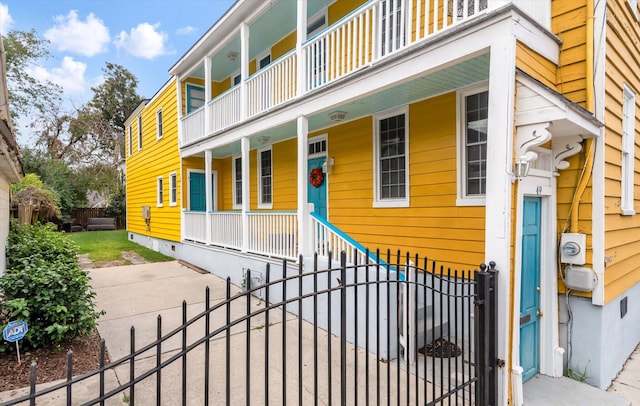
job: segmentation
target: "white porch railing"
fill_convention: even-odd
[[[299,57],[294,50],[252,76],[245,84],[247,120],[297,97],[298,57],[302,58],[302,68],[305,80],[302,94],[321,87],[379,61],[399,51],[483,14],[487,11],[512,2],[544,27],[550,29],[551,13],[551,0],[376,0],[368,2],[304,44]],[[207,104],[206,111],[210,118],[206,134],[203,130],[204,119],[194,114],[183,118],[183,146],[241,121],[241,87],[237,86]]]
[[[333,258],[339,258],[340,252],[344,251],[346,254],[346,262],[352,264],[362,264],[367,263],[369,259],[366,255],[366,248],[325,220],[318,216],[312,213],[312,235],[313,246],[318,255],[327,257],[331,254]]]
[[[240,101],[241,99],[240,86],[236,86],[221,95],[207,104],[207,113],[210,118],[208,132],[209,134],[221,130],[239,122],[241,117],[240,114]]]
[[[206,109],[202,108],[196,111],[195,111],[183,118],[183,144],[187,144],[202,138],[206,136],[205,131],[205,110]]]
[[[236,249],[242,249],[242,214],[239,212],[214,212],[210,213],[211,231],[211,240],[206,243]]]
[[[266,68],[258,72],[247,80],[248,102],[248,112],[249,116],[253,116],[268,110],[294,98],[297,91],[297,54],[293,51],[279,59]]]
[[[261,213],[249,213],[248,217],[249,221],[249,242],[248,251],[251,252],[264,255],[272,255],[280,257],[295,259],[298,254],[298,224],[296,212],[279,213],[275,212],[265,212]]]
[[[206,213],[202,212],[183,212],[182,220],[184,227],[184,239],[203,243],[207,243],[206,230]]]

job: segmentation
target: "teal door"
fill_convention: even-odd
[[[326,219],[327,217],[327,213],[326,176],[323,172],[323,179],[321,184],[317,187],[311,184],[308,178],[308,202],[314,204],[314,212]],[[326,159],[325,157],[309,159],[308,164],[308,173],[309,175],[314,168],[321,168]]]
[[[206,192],[205,177],[204,173],[194,172],[190,172],[189,177],[189,211],[206,211]],[[212,195],[215,199],[215,175],[212,173]]]
[[[540,314],[539,310],[540,282],[540,249],[541,219],[541,197],[524,197],[523,206],[522,258],[521,273],[520,322],[520,364],[523,369],[523,383],[539,372],[539,320]]]

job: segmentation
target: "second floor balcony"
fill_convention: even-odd
[[[313,0],[304,1],[280,0],[256,10],[246,4],[255,2],[240,1],[189,52],[171,71],[181,83],[179,96],[182,101],[180,145],[184,146],[222,133],[230,127],[271,111],[280,106],[322,89],[351,75],[419,45],[458,29],[464,24],[488,14],[508,4],[513,4],[544,28],[550,29],[551,0],[528,1],[522,0],[370,0],[352,10],[331,11],[347,1]]]

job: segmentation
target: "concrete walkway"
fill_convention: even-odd
[[[337,405],[339,393],[339,344],[321,333],[318,347],[314,348],[312,324],[300,322],[293,316],[274,309],[267,324],[264,317],[254,317],[249,323],[243,322],[227,331],[232,339],[227,340],[225,332],[210,340],[211,358],[208,368],[204,361],[204,350],[199,346],[187,356],[188,385],[187,404],[204,404],[202,371],[208,369],[212,375],[210,379],[209,404],[224,403],[226,390],[225,357],[229,344],[232,367],[230,374],[231,404],[245,403],[248,393],[242,389],[247,378],[247,365],[251,365],[251,404],[264,404],[265,380],[269,379],[270,404],[279,404],[285,395],[290,402],[297,403],[298,385],[302,381],[303,404],[313,403],[316,396],[325,404],[330,396]],[[104,339],[112,362],[128,355],[131,351],[130,328],[135,325],[135,349],[140,348],[156,339],[158,314],[162,316],[162,335],[166,334],[182,324],[182,302],[186,300],[187,319],[202,312],[205,305],[205,287],[210,286],[210,307],[226,299],[225,281],[209,273],[201,274],[174,261],[170,262],[94,269],[90,271],[98,308],[106,311],[106,315],[100,319],[99,332]],[[620,406],[640,403],[640,349],[637,349],[608,392],[565,378],[556,379],[540,376],[531,379],[525,386],[525,405],[603,405]],[[181,358],[162,370],[162,405],[181,404],[182,387]],[[401,376],[400,394],[389,393],[394,405],[399,394],[404,399],[406,386],[422,393],[423,384],[431,393],[433,386],[421,380],[406,382],[404,372],[398,373],[393,362],[381,371],[394,378]],[[135,386],[135,400],[138,405],[155,404],[156,375],[152,374]],[[129,380],[131,365],[125,364],[106,374],[106,392]],[[74,405],[99,393],[98,381],[94,380],[74,390]],[[152,349],[136,359],[135,374],[143,373],[156,365],[156,350]],[[182,347],[181,337],[179,333],[161,346],[161,360],[171,359]],[[321,371],[335,370],[330,382],[320,374],[317,385],[310,371],[314,353],[321,354]],[[248,304],[246,300],[231,308],[232,320],[245,314],[248,306],[251,311],[264,308],[264,303],[253,299]],[[310,348],[301,358],[305,367],[302,379],[298,378],[298,356],[294,355],[300,332],[302,339],[301,348]],[[203,336],[204,324],[201,320],[189,327],[188,344]],[[106,405],[127,405],[130,393],[126,390],[116,394],[107,401]],[[274,373],[266,377],[263,369],[267,344]],[[37,404],[64,404],[64,394],[55,394]],[[225,317],[221,311],[212,318],[211,331],[225,324]],[[357,352],[361,366],[368,357],[363,351],[348,346],[349,357]],[[358,403],[362,403],[365,393],[369,391],[373,401],[378,395],[368,388],[358,386],[360,397]],[[0,403],[25,392],[0,393]],[[357,383],[368,381],[356,366]],[[284,334],[286,338],[288,358],[282,351],[281,340]],[[278,381],[283,369],[287,370],[286,382]],[[250,340],[251,354],[246,356],[247,340]],[[271,341],[264,341],[267,328],[270,332]],[[238,288],[232,287],[231,296],[241,292]],[[348,368],[352,368],[352,358],[347,358]],[[388,379],[383,375],[380,379],[384,385]],[[333,359],[327,359],[327,353],[334,354]],[[376,359],[370,358],[371,366],[375,365]],[[347,380],[355,379],[352,373]],[[386,396],[381,399],[386,405]],[[332,345],[330,352],[326,345]]]

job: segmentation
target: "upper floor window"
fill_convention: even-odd
[[[242,157],[234,157],[232,160],[233,166],[232,170],[233,182],[233,205],[234,209],[241,208],[242,202]]]
[[[307,26],[307,38],[309,38],[323,30],[327,25],[326,7],[325,8],[308,19]]]
[[[175,172],[171,172],[169,176],[170,183],[169,187],[170,197],[170,201],[169,199],[170,206],[175,206],[177,203],[177,175]]]
[[[132,133],[132,125],[129,125],[128,130],[128,152],[129,156],[132,155],[132,140],[133,142]]]
[[[157,139],[161,139],[163,136],[163,117],[162,110],[161,108],[156,111],[156,131]]]
[[[241,75],[239,72],[237,75],[233,76],[233,86],[236,86],[240,84],[241,80]]]
[[[381,21],[381,55],[385,55],[398,49],[405,44],[405,24],[404,9],[402,6],[403,0],[382,0]]]
[[[628,86],[624,83],[623,90],[623,98],[622,141],[621,184],[621,211],[623,215],[631,215],[635,214],[634,200],[635,150],[635,92]]]
[[[374,207],[405,207],[409,205],[408,138],[408,113],[406,107],[374,117],[375,151],[376,156],[375,163],[375,196]]]
[[[157,207],[162,207],[163,205],[163,178],[164,177],[160,176],[157,179]]]
[[[267,53],[265,56],[264,54],[258,58],[258,69],[256,70],[260,70],[264,68],[270,64],[271,62],[271,57],[270,53]]]
[[[139,115],[137,119],[138,129],[138,150],[141,150],[142,148],[142,115]]]
[[[486,183],[487,135],[488,109],[488,91],[485,86],[481,88],[474,86],[458,93],[459,124],[458,139],[458,205],[485,205]]]
[[[205,91],[204,87],[199,86],[191,84],[186,84],[187,104],[187,115],[205,105]]]
[[[259,208],[269,209],[272,208],[272,151],[271,147],[269,147],[258,151],[259,160],[258,163],[258,169],[259,189],[258,193],[259,199]]]

